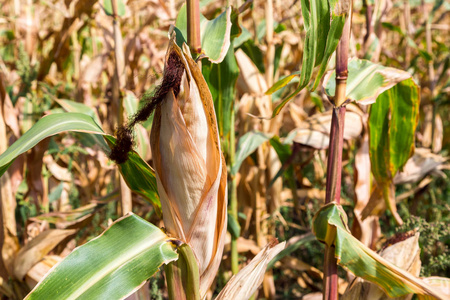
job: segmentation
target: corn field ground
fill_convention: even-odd
[[[227,1],[195,0],[1,0],[0,13],[0,299],[368,299],[450,299],[450,2],[439,0],[246,0]]]

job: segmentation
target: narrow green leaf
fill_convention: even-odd
[[[340,39],[346,19],[345,16],[336,16],[331,23],[330,30],[327,37],[327,41],[324,55],[320,64],[320,67],[318,72],[313,86],[311,90],[314,91],[319,84],[327,68],[328,63],[333,53],[336,49]]]
[[[202,65],[202,73],[207,83],[214,101],[214,105],[219,129],[219,133],[222,138],[229,133],[231,126],[230,122],[231,118],[232,108],[234,102],[236,90],[236,84],[239,74],[239,70],[234,53],[234,47],[229,47],[228,52],[223,61],[217,65],[210,62],[204,62]]]
[[[68,112],[75,112],[82,113],[88,115],[93,118],[96,123],[100,126],[102,125],[100,120],[95,110],[88,106],[82,103],[76,102],[71,100],[63,99],[56,99],[55,101]]]
[[[90,117],[84,114],[78,113],[62,113],[60,114],[55,114],[46,116],[41,119],[29,130],[23,135],[3,153],[0,156],[0,176],[4,174],[4,173],[17,156],[24,153],[33,147],[42,140],[50,136],[66,131],[74,131],[105,135],[105,134],[96,122]]]
[[[311,80],[314,68],[320,66],[317,76],[311,90],[316,89],[326,69],[329,60],[336,48],[340,39],[345,22],[347,11],[344,6],[345,3],[338,3],[338,1],[327,1],[323,0],[315,1],[302,0],[302,14],[306,31],[303,53],[303,59],[300,74],[300,81],[297,88],[280,103],[273,111],[272,117],[276,116],[289,101],[308,85]],[[278,82],[265,93],[270,94],[285,86],[290,80],[294,73],[281,82]]]
[[[289,158],[292,154],[291,145],[281,143],[279,136],[275,136],[270,139],[270,143],[276,152],[279,158],[280,162],[284,165]],[[290,165],[285,169],[284,170],[283,165],[278,172],[276,174],[271,180],[269,185],[272,186],[279,177],[282,176],[285,171],[286,171],[287,175],[286,177],[290,185],[295,185],[296,180],[294,177],[294,170],[292,164],[288,164]]]
[[[235,156],[235,163],[231,169],[231,174],[236,175],[243,161],[261,145],[265,142],[269,140],[271,136],[261,132],[254,131],[250,131],[245,134],[239,139],[238,143],[238,147]]]
[[[264,94],[269,95],[270,95],[274,93],[278,90],[286,86],[293,79],[302,72],[300,71],[299,71],[292,73],[292,74],[285,77],[284,77],[278,81]]]
[[[391,297],[398,297],[413,293],[424,295],[430,295],[440,299],[445,299],[444,295],[437,291],[420,279],[397,267],[380,256],[351,235],[347,225],[347,217],[341,206],[334,203],[330,203],[319,210],[314,217],[313,222],[313,231],[319,241],[326,243],[328,246],[335,245],[335,256],[338,260],[338,264],[355,274],[355,275],[378,285]]]
[[[240,237],[241,228],[239,223],[238,221],[232,214],[228,213],[227,226],[228,230],[232,236],[232,237],[236,238],[236,239]]]
[[[412,155],[414,151],[414,143],[415,131],[417,126],[419,114],[419,108],[420,100],[419,89],[412,78],[410,78],[398,84],[381,95],[379,95],[389,98],[391,115],[389,136],[390,156],[390,166],[393,176],[398,172],[396,171],[401,170],[407,161]]]
[[[169,239],[159,228],[133,214],[129,214],[113,223],[102,235],[77,248],[59,264],[54,267],[51,271],[33,290],[25,299],[118,299],[123,298],[132,293],[154,274],[162,264],[166,264],[177,259],[177,255],[173,248]]]
[[[114,144],[115,138],[106,134],[92,118],[86,114],[69,112],[45,116],[41,119],[2,154],[0,156],[0,177],[7,170],[17,156],[24,153],[33,147],[45,138],[66,131],[84,132],[99,135],[103,135],[108,142]],[[129,156],[129,160],[123,164],[119,165],[119,170],[122,174],[131,190],[141,195],[153,205],[157,213],[160,214],[160,203],[156,185],[156,178],[153,169],[133,150]],[[109,149],[104,150],[109,151]]]
[[[97,111],[90,107],[82,103],[76,102],[71,100],[59,99],[54,100],[66,111],[70,113],[81,113],[89,116],[93,118],[96,123],[101,127],[101,122],[98,116]],[[102,137],[98,135],[94,135],[82,133],[78,133],[78,138],[82,144],[88,147],[91,147],[96,144],[100,146],[105,152],[110,150]]]
[[[392,176],[390,171],[389,142],[389,121],[388,123],[390,105],[389,98],[382,96],[380,96],[376,103],[371,107],[370,112],[369,126],[370,130],[370,141],[369,143],[372,172],[378,183],[381,184],[388,181]]]
[[[142,159],[137,152],[131,151],[128,155],[128,160],[124,163],[118,165],[119,170],[128,186],[132,191],[142,196],[154,206],[156,213],[160,216],[162,215],[161,210],[161,206],[157,188],[156,178],[154,170]],[[111,146],[115,145],[116,139],[111,136],[103,136]]]

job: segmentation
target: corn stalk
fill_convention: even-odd
[[[346,88],[348,73],[347,66],[350,34],[352,10],[350,7],[349,15],[344,27],[342,35],[336,50],[336,88],[333,108],[328,159],[327,168],[326,195],[325,205],[332,202],[340,203],[341,182],[342,168],[342,157],[344,124],[346,108]],[[338,286],[337,263],[334,246],[330,246],[326,245],[324,261],[324,287],[323,300],[333,300],[338,299]]]
[[[118,14],[118,5],[117,0],[112,0],[113,20],[114,48],[115,62],[115,69],[112,87],[112,98],[113,107],[117,117],[118,124],[123,124],[124,120],[123,99],[121,93],[121,89],[124,88],[126,80],[125,73],[125,62],[122,39]],[[131,192],[122,176],[119,173],[119,178],[121,197],[121,213],[124,215],[132,211],[132,197]]]

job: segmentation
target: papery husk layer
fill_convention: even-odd
[[[167,64],[170,55],[176,55],[181,61],[185,69],[180,88],[178,93],[172,89],[167,94],[162,104],[156,109],[151,134],[151,145],[157,179],[158,191],[160,196],[164,223],[168,234],[180,239],[191,246],[199,265],[201,295],[204,297],[215,276],[222,257],[227,220],[226,207],[227,207],[226,168],[221,150],[212,97],[200,69],[192,58],[187,47],[180,49],[172,38],[166,55],[166,69],[173,67]]]

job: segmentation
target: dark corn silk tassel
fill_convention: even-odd
[[[110,153],[109,158],[118,164],[121,164],[127,161],[128,157],[128,153],[132,150],[134,143],[133,129],[136,124],[146,121],[159,104],[160,105],[165,98],[168,92],[172,89],[176,97],[180,90],[181,81],[184,70],[184,66],[179,56],[175,52],[171,52],[167,60],[164,75],[161,85],[157,87],[155,92],[152,97],[144,96],[141,100],[145,102],[144,106],[133,116],[127,124],[120,125],[116,131],[117,140]]]

